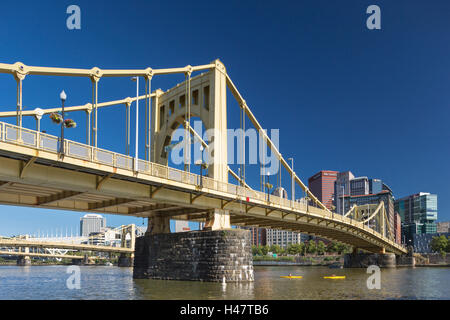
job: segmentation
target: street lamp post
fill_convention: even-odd
[[[266,183],[267,193],[267,200],[269,203],[270,199],[270,191],[273,187],[271,183],[270,185],[270,172],[267,172],[268,182]]]
[[[135,170],[137,173],[138,169],[138,138],[139,118],[139,77],[137,76],[132,78],[132,81],[136,81],[136,128],[135,147]]]
[[[203,169],[207,170],[208,168],[208,164],[204,162],[203,157],[203,151],[204,149],[202,145],[200,148],[200,149],[202,153],[201,159],[200,159],[196,161],[196,165],[199,165],[200,167],[200,188],[203,188]]]
[[[64,156],[64,129],[65,121],[64,123],[65,118],[65,114],[64,109],[65,100],[67,99],[67,96],[63,89],[63,91],[60,93],[60,97],[62,104],[62,117],[61,128],[60,147],[60,154],[61,160]]]
[[[241,173],[241,169],[239,166],[238,170],[239,184],[241,187],[242,185],[242,180]]]
[[[63,114],[59,115],[58,113],[54,112],[50,114],[50,117],[53,122],[61,125],[61,130],[59,142],[59,153],[61,160],[62,158],[63,160],[65,151],[64,150],[64,129],[65,127],[70,128],[75,128],[76,126],[76,122],[71,119],[65,119],[65,111],[64,107],[66,98],[67,100],[67,96],[64,90],[60,93],[60,98],[62,102],[62,106],[61,113]],[[38,109],[36,109],[38,114],[39,113],[40,113]],[[40,131],[40,125],[38,122],[39,128]],[[42,132],[45,133],[45,131]]]

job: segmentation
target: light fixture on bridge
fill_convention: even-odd
[[[60,93],[60,98],[63,102],[64,101],[67,99],[67,96],[64,90]]]
[[[270,182],[270,171],[268,171],[267,174],[268,181],[265,185],[267,189],[267,201],[271,200],[270,199],[269,196],[270,198],[270,191],[273,187],[272,183],[271,185]]]

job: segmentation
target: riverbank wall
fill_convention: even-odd
[[[338,264],[341,265],[343,264],[344,260],[343,256],[339,255],[308,255],[306,256],[284,256],[275,258],[269,257],[264,257],[266,258],[255,256],[253,258],[253,265],[256,266],[326,266]]]

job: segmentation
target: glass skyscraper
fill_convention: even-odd
[[[437,194],[424,193],[422,192],[417,194],[412,195],[399,199],[395,201],[395,211],[399,213],[402,221],[402,229],[406,241],[412,240],[415,234],[429,234],[438,232],[436,223],[437,217]]]

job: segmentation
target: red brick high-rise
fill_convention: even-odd
[[[323,170],[308,179],[308,183],[310,191],[329,209],[332,210],[334,191],[334,184],[337,178],[337,174],[340,172],[335,171]]]

